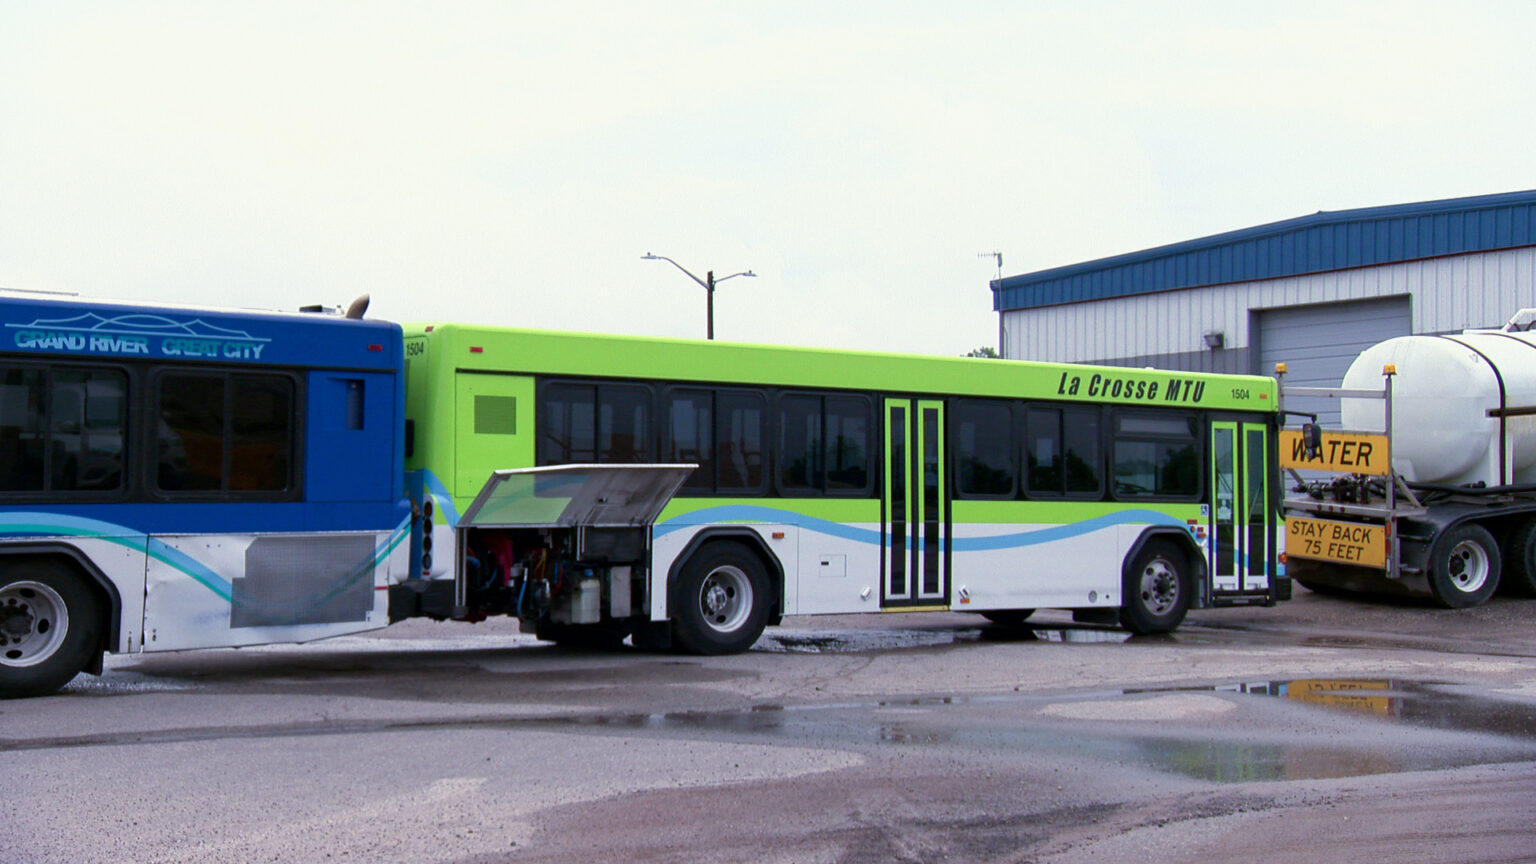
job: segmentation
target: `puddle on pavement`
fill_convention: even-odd
[[[768,631],[753,651],[825,654],[852,653],[943,646],[972,642],[1040,642],[1081,644],[1104,643],[1123,643],[1136,639],[1144,639],[1121,629],[1067,626],[1047,626],[1020,629],[984,625],[976,627],[898,630],[866,629],[832,630],[790,630]]]
[[[963,747],[968,753],[1048,753],[1115,764],[1136,764],[1215,783],[1342,778],[1536,760],[1536,700],[1499,699],[1444,684],[1386,679],[1314,679],[1227,684],[1215,687],[1136,689],[1105,695],[1110,705],[1116,697],[1204,692],[1240,699],[1282,700],[1320,711],[1345,713],[1412,730],[1411,734],[1359,736],[1346,729],[1328,740],[1261,727],[1246,737],[1237,727],[1225,727],[1222,736],[1200,739],[1201,724],[1176,720],[1155,722],[1175,734],[1145,734],[1146,725],[1108,722],[1067,724],[1043,722],[1033,710],[1021,717],[1009,707],[1035,705],[1060,697],[1017,694],[918,697],[888,701],[801,705],[761,704],[742,710],[377,723],[376,731],[427,731],[452,728],[513,731],[575,729],[700,737],[771,739],[788,744],[818,746]],[[25,744],[0,742],[0,750],[130,743],[161,743],[184,738],[344,734],[370,731],[371,723],[309,724],[296,727],[173,731],[159,736],[101,736]],[[1464,734],[1463,738],[1423,737],[1443,732]],[[1101,634],[1113,631],[1075,630],[1067,632]]]
[[[1391,680],[1339,679],[1298,679],[1211,687],[1122,691],[1126,696],[1179,692],[1229,693],[1281,699],[1321,709],[1367,715],[1382,721],[1425,729],[1493,736],[1446,742],[1410,738],[1371,745],[1340,738],[1337,744],[1302,737],[1292,741],[1211,739],[1118,733],[1125,727],[1101,726],[1098,734],[1004,721],[979,727],[932,716],[933,709],[1039,701],[1036,697],[930,697],[862,704],[797,706],[761,705],[747,712],[688,712],[578,721],[583,725],[764,736],[821,744],[843,741],[918,747],[951,744],[976,748],[1067,752],[1109,762],[1140,763],[1162,770],[1216,783],[1344,778],[1536,759],[1536,703],[1502,700],[1456,692],[1445,685]]]
[[[1388,679],[1308,678],[1254,683],[1243,683],[1196,689],[1201,691],[1266,696],[1333,710],[1366,715],[1417,727],[1495,735],[1536,742],[1536,702],[1497,699],[1457,692],[1447,684]],[[1169,691],[1127,690],[1127,694]]]
[[[1330,679],[1318,678],[1178,689],[1184,691],[1231,693],[1277,698],[1327,710],[1366,715],[1391,723],[1425,729],[1497,736],[1483,744],[1474,740],[1448,745],[1428,745],[1402,741],[1375,747],[1341,744],[1198,742],[1180,739],[1143,739],[1138,746],[1140,758],[1165,769],[1207,781],[1222,782],[1344,778],[1536,759],[1536,704],[1454,692],[1445,685],[1385,679]],[[1129,695],[1170,690],[1124,690]]]

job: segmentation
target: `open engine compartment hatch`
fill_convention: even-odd
[[[651,525],[695,468],[694,464],[575,464],[494,471],[459,521],[460,528],[543,528],[642,527]]]

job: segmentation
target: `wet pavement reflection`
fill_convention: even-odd
[[[1200,738],[1188,722],[1159,723],[1182,734],[1137,735],[1135,729],[1105,723],[1088,732],[1081,723],[1069,727],[1033,721],[1028,714],[1007,723],[976,722],[974,718],[945,717],[934,713],[953,708],[986,708],[988,718],[998,706],[1039,704],[1040,696],[934,697],[864,705],[800,706],[761,705],[747,712],[690,712],[584,722],[591,725],[619,725],[702,734],[742,734],[790,739],[799,744],[862,743],[899,746],[954,745],[994,749],[1047,750],[1103,761],[1133,763],[1218,783],[1337,778],[1536,760],[1536,703],[1492,698],[1433,683],[1386,680],[1300,679],[1288,681],[1231,684],[1214,687],[1123,691],[1121,697],[1200,692],[1283,699],[1296,704],[1430,730],[1469,733],[1477,737],[1432,742],[1351,735],[1348,727],[1332,739],[1302,736],[1282,741],[1237,736]]]

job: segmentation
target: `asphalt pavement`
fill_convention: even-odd
[[[5,778],[0,860],[28,862],[575,862],[610,861],[921,862],[1252,861],[1374,860],[1438,862],[1536,861],[1536,600],[1501,600],[1469,611],[1299,594],[1276,609],[1199,610],[1171,637],[1131,637],[1116,629],[1073,625],[1066,613],[1041,611],[1028,629],[1008,631],[958,613],[789,619],[746,654],[721,658],[573,651],[538,643],[509,623],[413,623],[314,644],[110,658],[103,677],[81,676],[57,697],[0,702],[0,776]]]

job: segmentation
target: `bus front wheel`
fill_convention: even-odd
[[[1187,558],[1176,546],[1165,540],[1152,540],[1145,545],[1132,562],[1124,575],[1123,602],[1119,617],[1122,626],[1136,634],[1155,634],[1171,632],[1181,623],[1191,603],[1193,590],[1193,581]]]
[[[0,569],[0,699],[51,694],[66,684],[89,664],[99,647],[100,606],[95,594],[71,569],[48,560],[33,560]]]
[[[761,635],[766,625],[770,600],[767,579],[761,559],[738,543],[717,541],[704,546],[685,564],[675,585],[673,627],[673,642],[690,653],[709,655],[740,653],[751,647]]]

